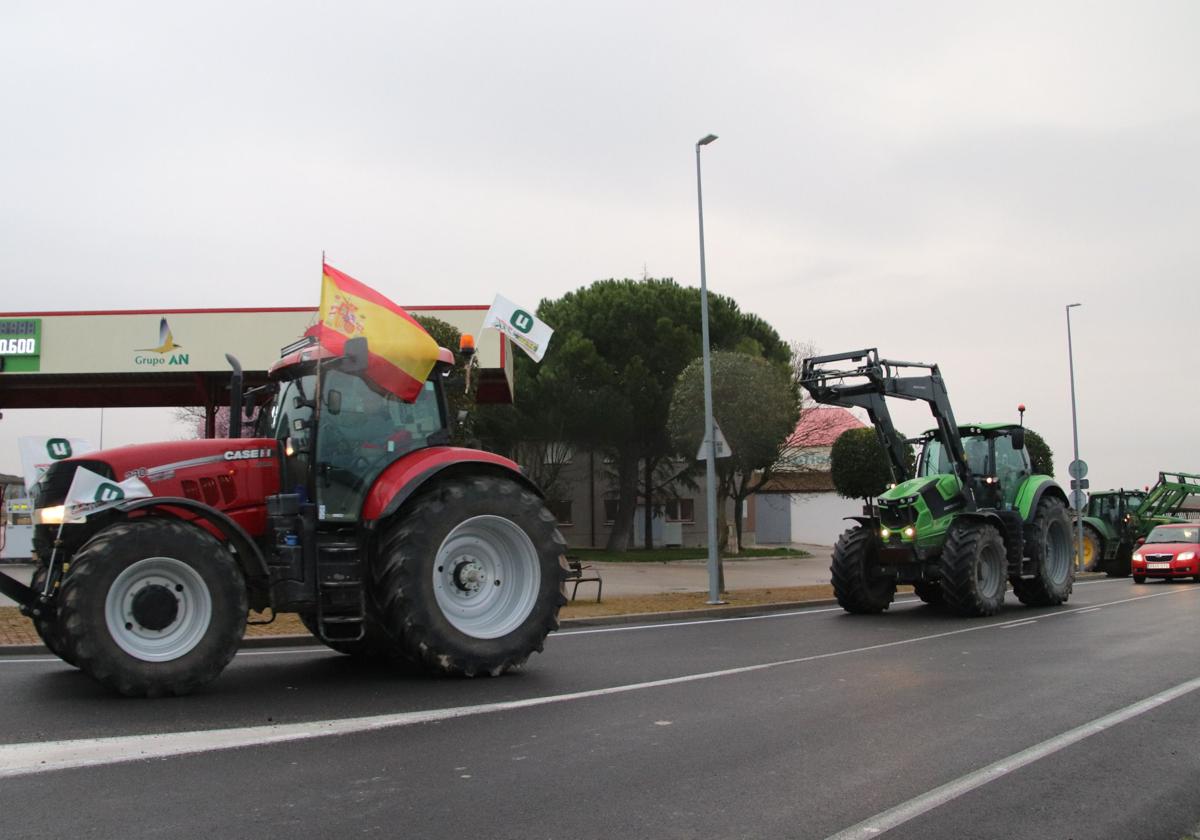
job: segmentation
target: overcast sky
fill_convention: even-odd
[[[1072,455],[1065,305],[1072,302],[1081,452],[1095,487],[1152,484],[1159,469],[1200,471],[1199,290],[1200,4],[1193,2],[690,2],[84,3],[7,0],[0,5],[0,246],[6,277],[0,311],[313,305],[318,302],[320,257],[407,305],[487,304],[497,292],[531,307],[602,278],[656,276],[698,286],[694,141],[711,131],[721,138],[702,152],[709,287],[767,319],[787,339],[814,342],[824,353],[875,345],[887,357],[940,362],[959,420],[1015,420],[1018,401],[1055,451],[1061,481]],[[98,410],[49,415],[7,410],[0,424],[0,471],[19,472],[16,437],[41,430],[98,437]],[[105,444],[178,435],[159,411],[106,412]],[[912,434],[929,425],[925,408],[903,407],[898,424]]]

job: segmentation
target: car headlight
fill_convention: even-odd
[[[64,505],[59,505],[38,509],[33,512],[32,519],[34,524],[51,525],[58,525],[62,524],[64,515]]]
[[[1141,562],[1144,560],[1143,555],[1139,552],[1135,552],[1132,556],[1133,561]]]
[[[1188,552],[1183,552],[1177,555],[1175,559],[1179,561],[1193,561],[1196,557],[1196,552],[1192,551],[1186,551]]]

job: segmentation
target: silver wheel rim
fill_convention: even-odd
[[[1004,577],[1002,566],[1004,555],[994,544],[988,543],[980,550],[976,567],[976,575],[977,587],[981,593],[990,596],[996,592],[998,587],[1002,590],[1004,583]]]
[[[105,619],[111,638],[125,652],[135,658],[150,662],[163,662],[178,659],[194,649],[208,630],[212,616],[212,601],[208,588],[198,572],[183,562],[170,557],[151,557],[137,562],[125,569],[110,586],[105,603]],[[176,598],[176,613],[170,623],[160,629],[150,629],[139,624],[134,613],[134,598],[144,589],[155,586],[162,587]]]
[[[1055,584],[1060,584],[1066,580],[1073,564],[1073,541],[1069,535],[1067,526],[1060,521],[1053,521],[1047,529],[1044,550],[1043,576]]]
[[[433,570],[434,593],[439,610],[455,629],[469,636],[482,639],[499,638],[515,630],[527,619],[535,606],[540,585],[540,566],[537,551],[525,531],[509,519],[492,515],[481,515],[463,521],[449,533],[438,549]]]

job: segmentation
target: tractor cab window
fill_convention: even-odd
[[[439,398],[433,382],[427,381],[414,403],[403,402],[392,394],[376,391],[361,377],[332,369],[322,372],[321,404],[318,422],[316,484],[319,518],[338,521],[352,521],[358,518],[366,493],[383,469],[405,454],[440,440],[436,435],[444,428]]]
[[[291,446],[285,449],[282,491],[298,493],[302,499],[308,499],[308,480],[311,446],[314,431],[312,401],[314,394],[315,376],[303,376],[282,384],[279,395],[268,413],[262,412],[268,419],[262,422],[263,435],[284,442],[290,440]]]
[[[965,452],[970,473],[975,476],[981,476],[990,474],[989,463],[989,439],[983,436],[973,435],[963,438],[963,447]]]
[[[995,474],[1000,483],[1003,500],[1010,507],[1015,501],[1016,495],[1022,483],[1032,472],[1026,449],[1015,449],[1012,444],[1012,436],[1002,433],[993,439],[995,462]]]

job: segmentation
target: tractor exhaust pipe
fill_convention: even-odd
[[[233,369],[230,387],[229,438],[241,438],[243,386],[243,373],[241,365],[237,358],[227,352],[224,356]]]

